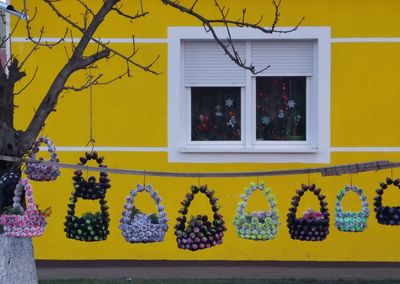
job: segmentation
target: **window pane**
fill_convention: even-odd
[[[302,141],[306,140],[306,77],[256,77],[256,137],[257,141],[284,141],[293,140]]]
[[[241,91],[240,87],[191,87],[191,135],[192,141],[241,141]]]

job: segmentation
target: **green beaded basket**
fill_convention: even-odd
[[[367,198],[364,194],[362,189],[361,189],[356,186],[351,186],[347,185],[339,191],[336,197],[335,218],[335,225],[340,231],[347,232],[360,232],[364,231],[367,227],[367,220],[369,216],[369,210],[368,205]],[[362,204],[362,208],[360,212],[347,211],[343,211],[342,206],[342,198],[350,191],[356,193],[360,197]]]
[[[276,237],[280,223],[279,220],[279,215],[276,206],[277,205],[275,197],[272,193],[270,188],[265,188],[263,183],[256,185],[253,183],[245,190],[245,194],[240,194],[241,202],[239,202],[237,209],[237,214],[235,215],[233,223],[236,228],[237,233],[240,238],[255,240],[271,240]],[[262,211],[249,213],[244,211],[247,205],[248,200],[252,193],[257,190],[262,190],[269,204],[269,211]]]

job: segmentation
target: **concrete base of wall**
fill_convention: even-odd
[[[139,278],[143,279],[168,278],[206,278],[210,279],[219,278],[262,279],[363,279],[400,279],[400,263],[364,262],[275,262],[253,261],[249,262],[225,261],[111,261],[43,261],[37,261],[38,275],[39,279],[72,279],[85,278],[94,279]]]

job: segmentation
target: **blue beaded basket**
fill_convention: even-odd
[[[154,191],[151,185],[143,186],[139,184],[135,190],[131,190],[130,195],[126,198],[126,202],[119,227],[126,241],[133,243],[141,243],[160,242],[164,240],[165,233],[168,229],[166,213],[163,205],[161,205],[161,199],[156,191]],[[134,200],[137,194],[144,191],[147,191],[155,202],[157,207],[158,214],[145,214],[137,210],[136,214],[133,214],[134,205],[133,207]]]
[[[347,185],[339,191],[336,197],[335,216],[335,225],[340,231],[347,232],[360,232],[364,231],[367,227],[367,220],[369,216],[369,210],[368,205],[367,198],[361,189],[356,186],[351,186]],[[347,211],[343,211],[342,206],[342,200],[345,195],[350,191],[354,192],[360,197],[362,204],[362,208],[360,212]]]

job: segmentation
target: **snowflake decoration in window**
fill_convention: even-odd
[[[235,116],[232,116],[228,122],[227,121],[227,125],[233,128],[236,126],[236,120]]]
[[[281,109],[280,109],[277,115],[277,117],[281,119],[284,118],[285,114],[284,116],[284,111]]]
[[[227,98],[229,99],[225,100],[225,106],[230,107],[232,107],[234,103],[234,102],[231,98]]]
[[[296,104],[294,100],[289,100],[287,104],[289,108],[294,108]]]
[[[270,124],[271,121],[269,117],[267,116],[263,116],[262,118],[262,122],[265,126],[266,125]]]

